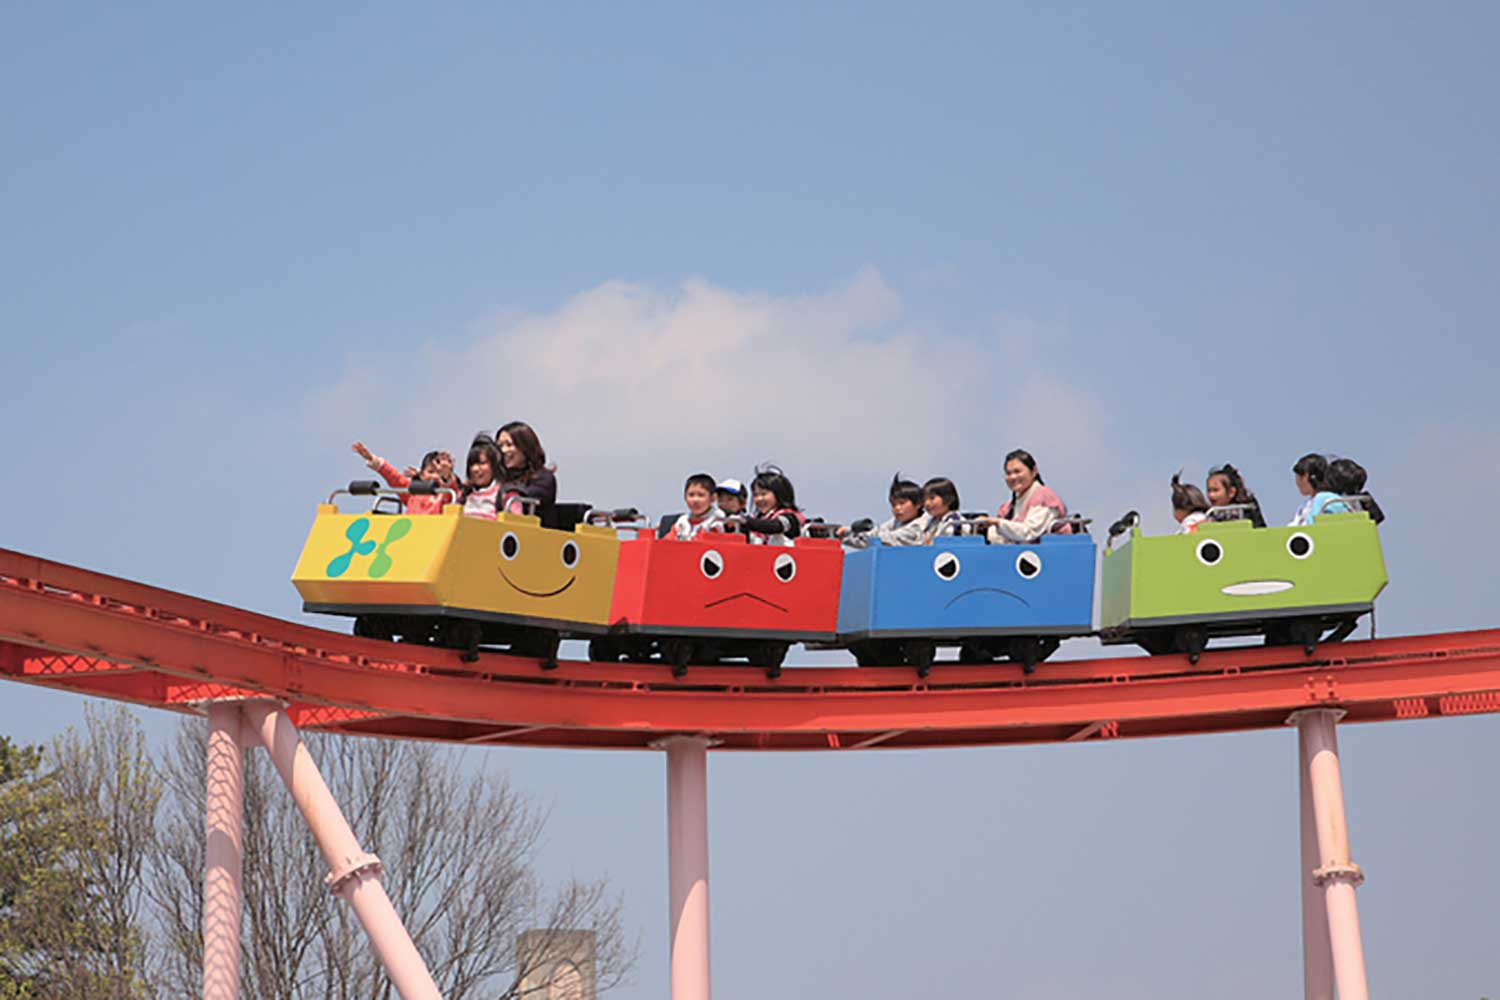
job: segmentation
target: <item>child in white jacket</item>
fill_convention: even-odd
[[[715,504],[716,481],[705,472],[688,476],[684,489],[684,499],[689,511],[680,516],[673,525],[672,537],[680,541],[687,541],[723,522],[724,515]]]
[[[892,517],[870,532],[851,532],[849,528],[841,528],[837,533],[849,548],[866,548],[873,537],[883,544],[895,546],[924,544],[928,541],[926,531],[931,517],[923,510],[923,488],[914,482],[902,479],[898,472],[891,482],[889,497]]]

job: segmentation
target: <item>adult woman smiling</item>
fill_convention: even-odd
[[[545,452],[535,431],[526,422],[512,421],[502,426],[496,433],[496,442],[501,458],[500,480],[502,498],[501,509],[511,512],[522,512],[521,497],[537,501],[536,513],[545,526],[553,521],[557,490],[557,485],[553,468],[547,465]]]
[[[1045,485],[1032,454],[1017,448],[1006,455],[1004,465],[1005,480],[1012,493],[1011,499],[1000,507],[997,516],[984,518],[982,522],[988,525],[987,536],[990,543],[1022,543],[1035,541],[1052,530],[1056,521],[1067,516],[1066,506],[1056,493]],[[1071,531],[1071,527],[1065,524],[1060,530]]]

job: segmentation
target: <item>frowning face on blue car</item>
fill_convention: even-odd
[[[931,546],[892,547],[878,545],[845,554],[839,613],[840,640],[908,636],[950,637],[1087,632],[1091,629],[1095,555],[1094,545],[1088,535],[1054,535],[1030,545],[988,545],[979,537],[940,538]]]

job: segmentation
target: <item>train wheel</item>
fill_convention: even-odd
[[[1206,648],[1208,636],[1205,629],[1201,627],[1190,626],[1176,629],[1174,633],[1174,643],[1178,652],[1184,653],[1188,656],[1190,663],[1196,664]]]
[[[764,668],[767,679],[777,679],[781,674],[781,669],[790,645],[786,643],[766,641],[756,645],[750,658],[752,664]]]
[[[1288,619],[1268,624],[1265,631],[1265,645],[1301,645],[1306,656],[1312,656],[1322,636],[1323,627],[1321,619],[1314,617]]]
[[[1168,630],[1146,630],[1135,633],[1133,637],[1136,644],[1150,655],[1156,656],[1173,654],[1178,652],[1173,634]]]
[[[619,662],[622,650],[619,642],[612,638],[596,638],[589,641],[588,648],[588,653],[590,661],[615,663]]]
[[[966,643],[960,646],[958,657],[958,662],[962,664],[988,664],[994,662],[994,656],[986,647],[978,643]]]
[[[691,641],[683,639],[669,639],[662,642],[660,646],[662,659],[671,665],[673,678],[682,678],[687,674],[689,662],[694,658],[694,645]]]
[[[446,621],[441,628],[440,637],[442,644],[461,651],[461,661],[467,663],[475,662],[479,659],[478,650],[483,637],[483,627],[477,622],[456,619]]]
[[[1024,637],[1011,640],[1008,646],[1008,658],[1012,661],[1020,664],[1024,674],[1034,674],[1037,664],[1043,661],[1056,651],[1060,644],[1059,640],[1050,638],[1032,637]]]
[[[388,621],[380,616],[362,615],[355,618],[352,631],[354,636],[390,642],[393,638],[393,631]]]
[[[1345,619],[1336,626],[1333,631],[1323,638],[1322,642],[1339,642],[1348,638],[1357,628],[1358,616],[1353,616]]]
[[[936,653],[936,644],[928,640],[909,640],[902,643],[900,649],[902,657],[907,664],[915,668],[918,678],[924,678],[928,676]]]

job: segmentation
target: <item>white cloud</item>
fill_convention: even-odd
[[[1061,481],[1095,477],[1113,464],[1103,441],[1104,407],[1068,381],[1069,362],[1047,346],[1047,331],[1023,320],[998,323],[985,335],[936,331],[903,314],[902,298],[879,273],[868,269],[835,288],[801,297],[737,291],[693,279],[670,291],[615,280],[580,293],[553,312],[496,319],[462,350],[428,350],[387,369],[359,367],[307,404],[308,426],[359,437],[406,460],[439,443],[457,451],[473,432],[519,417],[536,427],[558,468],[564,494],[604,504],[632,503],[657,509],[677,503],[682,477],[699,469],[744,478],[758,461],[774,460],[791,475],[806,506],[831,516],[878,512],[889,476],[898,468],[915,478],[944,473],[959,481],[968,507],[992,507],[1004,492],[998,464],[1006,451],[1022,443]]]

